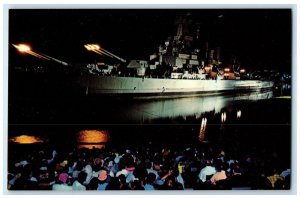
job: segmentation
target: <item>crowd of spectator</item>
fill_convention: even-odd
[[[120,150],[114,148],[110,149],[70,149],[58,150],[40,149],[31,151],[10,159],[8,163],[8,190],[53,190],[57,191],[86,190],[96,190],[100,191],[105,190],[290,190],[291,170],[289,164],[283,164],[277,159],[264,160],[248,154],[238,155],[234,154],[207,144],[192,148],[186,148],[180,149],[143,147]]]

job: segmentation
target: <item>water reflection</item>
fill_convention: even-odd
[[[226,121],[226,112],[223,112],[221,115],[221,123],[227,122]]]
[[[41,138],[36,136],[26,135],[21,135],[19,136],[13,137],[9,139],[9,142],[17,144],[32,144],[41,143],[45,142],[45,140]]]
[[[91,149],[96,148],[100,149],[105,147],[105,145],[109,139],[109,136],[107,132],[103,130],[83,130],[79,132],[77,136],[78,148],[84,148]]]
[[[238,110],[237,113],[237,119],[241,118],[241,110]]]
[[[199,141],[203,142],[204,140],[205,142],[205,137],[207,122],[207,118],[204,117],[202,120],[199,134]]]
[[[124,117],[130,121],[134,121],[143,122],[150,121],[154,119],[165,118],[171,118],[191,116],[193,115],[199,118],[203,113],[212,111],[216,114],[221,112],[222,110],[230,105],[239,101],[252,101],[264,99],[268,99],[272,98],[273,94],[272,92],[265,92],[263,93],[250,93],[241,95],[229,96],[218,96],[200,97],[186,98],[165,100],[146,102],[141,102],[130,105],[123,109],[124,110],[120,109],[118,115],[126,116]],[[221,118],[222,122],[226,122],[226,113],[224,113]],[[241,116],[240,111],[237,115]]]
[[[248,103],[255,101],[261,100],[265,102],[273,100],[263,100],[272,98],[272,92],[266,92],[264,93],[254,93],[232,96],[219,96],[199,97],[149,101],[121,101],[104,103],[98,99],[84,102],[80,101],[60,109],[53,115],[56,120],[51,120],[49,124],[37,125],[35,118],[31,119],[33,122],[29,125],[9,125],[9,132],[10,136],[23,135],[19,132],[29,131],[53,141],[57,144],[62,144],[62,145],[78,143],[78,147],[93,148],[93,147],[100,148],[105,147],[106,142],[115,144],[119,142],[124,143],[140,143],[158,140],[163,143],[168,142],[173,142],[178,144],[178,141],[190,142],[209,142],[216,139],[218,132],[222,131],[232,123],[236,128],[239,124],[264,123],[271,124],[275,109],[266,108],[265,104],[260,107],[257,105],[249,109]],[[96,140],[100,135],[91,136],[89,141],[79,140],[78,132],[84,131],[86,129],[105,129],[105,133],[101,135],[104,140]],[[74,114],[75,107],[79,102],[83,105],[78,107],[78,114]],[[47,113],[53,109],[46,109],[44,117],[49,119]],[[82,134],[81,138],[88,137]],[[269,106],[274,107],[273,102]],[[290,120],[285,117],[284,120]]]

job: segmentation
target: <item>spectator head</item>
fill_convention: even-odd
[[[276,181],[274,185],[274,189],[277,190],[281,190],[285,189],[284,181],[280,179],[276,180]]]
[[[107,171],[103,170],[102,169],[99,173],[98,178],[98,180],[103,182],[104,181],[107,179]]]
[[[141,184],[139,180],[134,180],[131,184],[132,191],[133,190],[145,190],[143,186]]]
[[[66,173],[61,173],[59,176],[58,180],[63,183],[66,183],[68,179],[68,174]]]
[[[98,185],[99,181],[98,178],[95,177],[91,179],[89,183],[88,188],[90,190],[97,190]]]
[[[83,184],[83,183],[85,180],[87,176],[87,173],[83,171],[81,171],[78,175],[78,179],[77,179],[79,183]]]
[[[122,174],[118,176],[119,179],[122,184],[125,184],[126,182],[126,178],[124,174]]]
[[[117,177],[113,177],[113,179],[112,177],[109,183],[106,188],[106,190],[120,190],[120,183]]]
[[[146,178],[146,183],[149,184],[153,184],[156,178],[156,175],[153,173],[149,173]]]

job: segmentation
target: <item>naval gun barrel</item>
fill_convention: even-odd
[[[67,63],[58,59],[54,58],[44,54],[41,54],[51,60],[61,64],[65,66],[69,66],[70,64]]]
[[[102,51],[117,59],[123,62],[126,62],[126,60],[117,56],[110,52],[102,48],[101,49]]]
[[[97,44],[88,44],[84,45],[84,46],[87,50],[92,51],[101,55],[103,55],[103,54],[112,58],[115,58],[121,61],[122,62],[126,62],[126,60],[121,58],[114,54],[108,51],[101,47],[100,49],[100,46]]]

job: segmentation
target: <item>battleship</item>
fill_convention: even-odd
[[[181,97],[211,95],[232,93],[230,94],[245,92],[253,92],[272,89],[273,85],[273,81],[251,80],[206,80],[172,79],[150,78],[127,77],[101,76],[83,76],[80,80],[80,85],[84,86],[86,95],[120,96],[131,96],[134,98],[158,98]]]
[[[103,63],[88,64],[76,83],[80,86],[81,90],[87,95],[118,96],[126,96],[134,98],[160,98],[181,97],[225,94],[230,93],[251,92],[265,90],[271,90],[274,84],[274,81],[259,78],[253,79],[249,78],[245,70],[234,60],[229,66],[224,67],[220,58],[220,46],[213,49],[209,48],[208,42],[203,42],[202,46],[198,44],[201,43],[200,27],[191,28],[190,21],[183,17],[179,17],[175,22],[176,28],[175,36],[168,37],[164,44],[160,45],[157,51],[149,56],[149,60],[132,60],[128,63],[123,59],[104,49],[94,44],[89,44],[85,45],[86,49],[117,59],[121,64],[108,65]]]

